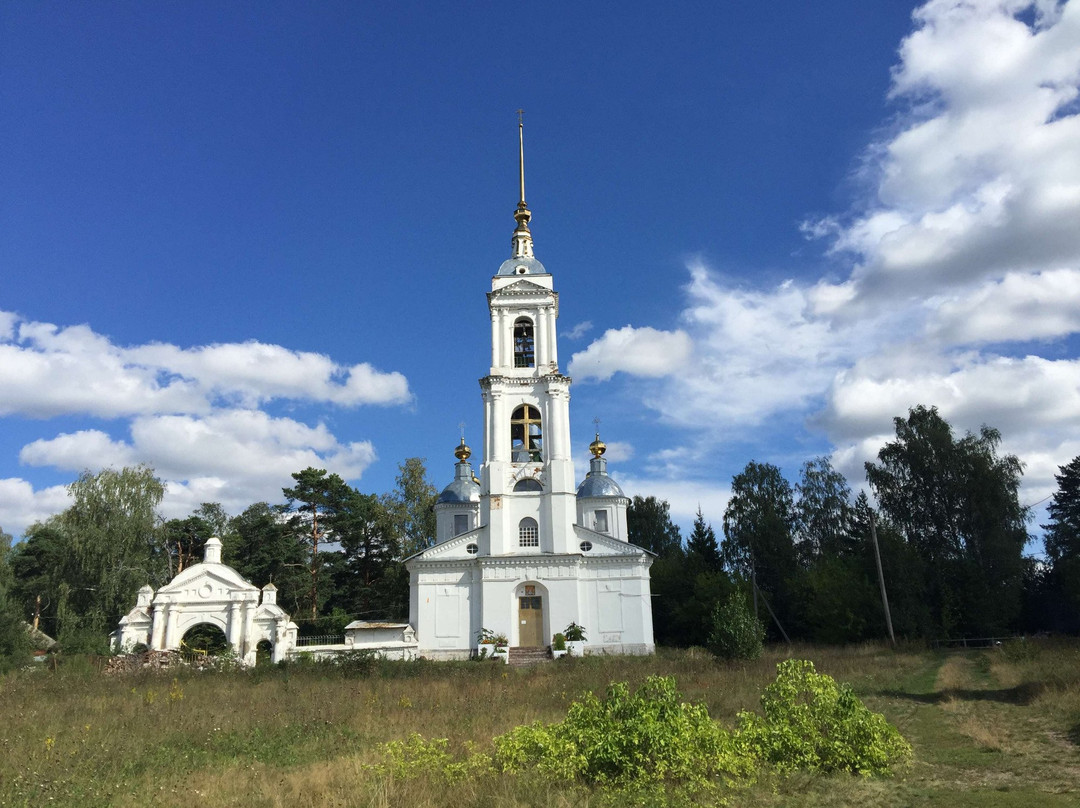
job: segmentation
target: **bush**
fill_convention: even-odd
[[[555,651],[566,651],[566,637],[561,633],[557,633],[553,635],[552,648]]]
[[[801,770],[819,772],[847,771],[864,775],[889,775],[892,767],[910,758],[912,748],[882,714],[871,712],[847,685],[840,685],[830,676],[816,673],[812,661],[788,660],[779,664],[777,680],[768,686],[761,698],[763,717],[753,713],[740,713],[739,739],[753,755],[783,771]]]
[[[765,626],[751,613],[744,594],[740,592],[733,592],[725,602],[716,606],[712,619],[712,629],[707,644],[710,651],[719,658],[731,660],[755,660],[761,656],[765,634]]]
[[[652,676],[632,695],[626,683],[611,683],[603,700],[590,693],[572,704],[562,723],[524,725],[494,739],[496,768],[511,772],[534,766],[544,774],[564,780],[579,779],[587,783],[621,785],[649,782],[706,780],[718,774],[749,775],[753,767],[750,758],[739,755],[730,734],[710,719],[706,706],[682,702],[673,677]]]

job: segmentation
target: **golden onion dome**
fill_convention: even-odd
[[[606,444],[600,440],[599,434],[597,431],[595,440],[589,445],[589,449],[593,456],[599,458],[606,452]]]
[[[460,461],[466,461],[471,455],[471,449],[466,445],[464,437],[462,437],[460,444],[456,449],[454,453],[455,457]]]

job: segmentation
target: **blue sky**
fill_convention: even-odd
[[[516,109],[525,108],[527,185],[536,249],[560,291],[560,362],[573,377],[572,430],[583,460],[596,417],[611,448],[611,469],[629,492],[665,497],[684,526],[699,504],[719,524],[731,478],[751,459],[778,463],[793,483],[803,461],[824,453],[859,486],[863,468],[910,405],[937,405],[959,431],[993,424],[1026,465],[1025,503],[1050,495],[1056,469],[1080,453],[1080,9],[1077,1],[937,0],[928,3],[829,1],[807,4],[605,4],[5,3],[0,6],[0,512],[0,525],[13,534],[65,506],[63,486],[83,469],[147,461],[169,482],[163,513],[181,517],[203,501],[220,501],[234,514],[255,500],[277,501],[292,472],[312,464],[336,470],[364,491],[387,492],[403,458],[424,455],[436,486],[449,482],[460,422],[477,452],[489,336],[485,292],[510,247],[516,191]]]

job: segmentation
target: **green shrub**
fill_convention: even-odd
[[[768,686],[761,698],[763,717],[753,713],[740,713],[739,741],[756,757],[784,771],[801,770],[819,772],[847,771],[864,775],[889,775],[892,767],[908,759],[912,748],[883,716],[868,709],[847,685],[839,685],[832,677],[817,673],[812,662],[803,660],[788,660],[778,664],[777,680]]]
[[[1039,642],[1022,637],[1021,638],[1008,640],[998,645],[1006,660],[1015,663],[1035,661],[1038,657],[1041,649]]]
[[[547,726],[540,723],[519,727],[494,739],[496,767],[503,771],[515,771],[534,766],[542,773],[564,780],[579,779],[587,783],[621,785],[648,782],[705,780],[717,775],[748,776],[753,768],[752,761],[738,753],[730,734],[710,719],[706,706],[682,702],[673,677],[652,676],[632,695],[626,683],[611,683],[603,700],[590,693],[571,705],[565,720]]]
[[[556,651],[566,651],[566,637],[560,632],[553,635],[552,649]]]
[[[587,641],[586,633],[583,627],[573,622],[571,622],[562,633],[566,641],[581,642]]]
[[[743,593],[736,591],[731,594],[725,602],[716,606],[712,619],[712,629],[707,644],[710,651],[718,657],[731,660],[755,660],[761,656],[765,634],[765,627],[751,612]]]

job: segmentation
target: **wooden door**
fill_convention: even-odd
[[[541,596],[521,596],[519,600],[519,647],[539,647],[544,645],[542,600]]]

